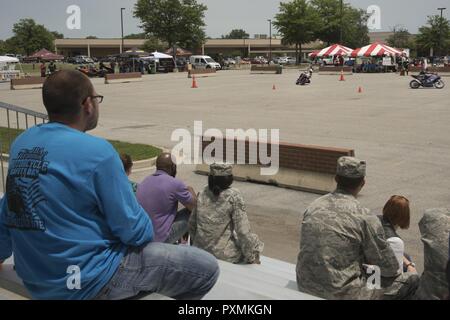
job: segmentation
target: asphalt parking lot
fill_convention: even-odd
[[[426,208],[450,206],[450,102],[450,78],[444,78],[448,86],[442,90],[430,89],[410,90],[408,84],[411,78],[390,74],[370,74],[347,76],[345,82],[338,82],[339,76],[320,75],[314,74],[312,85],[305,87],[295,86],[299,71],[288,70],[282,75],[251,75],[249,71],[221,71],[215,77],[197,79],[199,88],[191,90],[191,82],[184,73],[145,76],[141,83],[105,85],[101,79],[93,79],[97,92],[105,96],[99,126],[92,134],[111,139],[151,144],[167,148],[173,147],[176,143],[170,140],[173,130],[180,128],[191,130],[195,121],[203,121],[203,128],[232,129],[280,129],[281,141],[286,142],[355,149],[356,155],[368,162],[367,184],[359,200],[375,213],[380,213],[384,204],[391,195],[397,194],[409,197],[412,207],[411,229],[400,232],[406,242],[406,251],[412,255],[421,271],[423,260],[418,224]],[[318,196],[313,194],[248,183],[236,183],[247,199],[249,216],[253,228],[266,244],[264,255],[295,263],[298,253],[300,220],[307,205]],[[0,84],[0,101],[43,112],[40,90],[9,91],[9,84]],[[206,178],[195,174],[192,166],[181,166],[179,176],[199,191],[206,183]],[[142,171],[134,174],[133,179],[141,181],[150,172]],[[5,119],[0,119],[0,125],[4,125]],[[360,86],[363,93],[357,93]]]

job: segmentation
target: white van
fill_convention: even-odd
[[[194,68],[199,68],[197,69],[204,68],[209,69],[216,68],[214,69],[219,70],[221,69],[221,65],[213,60],[211,57],[207,56],[197,55],[195,55],[190,57],[190,64],[192,64]]]

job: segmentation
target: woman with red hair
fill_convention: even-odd
[[[405,254],[405,246],[403,241],[396,231],[399,229],[409,229],[410,223],[410,213],[409,200],[402,196],[394,195],[388,200],[383,209],[383,215],[379,217],[384,229],[387,241],[391,246],[399,263],[399,269],[403,272],[408,272],[417,273],[414,263],[411,262],[411,258]]]

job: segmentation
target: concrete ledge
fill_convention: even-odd
[[[333,191],[336,187],[335,178],[334,174],[321,173],[303,170],[297,170],[285,168],[280,168],[278,174],[275,176],[264,176],[260,174],[261,167],[257,165],[235,165],[233,168],[233,175],[237,181],[262,183],[279,187],[320,194],[326,194]],[[209,166],[205,164],[197,165],[195,173],[203,175],[209,175]]]
[[[142,74],[138,72],[134,72],[136,73],[126,73],[110,74],[106,74],[105,77],[105,84],[124,83],[138,82],[142,81]]]
[[[28,77],[30,78],[18,79],[12,79],[11,82],[11,87],[10,85],[11,90],[15,90],[36,89],[41,89],[46,79],[47,78],[35,77]]]
[[[12,264],[4,264],[0,266],[0,288],[8,292],[26,299],[31,299],[31,296],[25,288],[21,279],[17,275],[14,269]]]
[[[450,66],[447,66],[443,67],[428,67],[427,69],[429,72],[441,74],[442,73],[450,73]],[[419,72],[423,70],[423,68],[414,66],[415,67],[410,67],[409,70],[411,72]]]
[[[319,68],[319,75],[340,75],[342,71],[345,75],[353,75],[353,71],[352,67],[330,67],[322,66],[320,67]]]
[[[201,77],[205,77],[214,76],[216,75],[217,71],[216,69],[208,69],[204,68],[202,69],[193,69],[188,71],[188,78],[192,78],[192,76]]]
[[[282,74],[283,67],[280,65],[251,65],[251,70],[250,68],[251,73],[269,73]]]
[[[201,162],[206,163],[210,156],[220,159],[224,159],[231,163],[237,164],[234,168],[234,176],[239,180],[262,183],[316,193],[323,194],[333,191],[335,187],[334,178],[336,174],[337,160],[343,156],[355,156],[355,151],[352,149],[295,144],[282,142],[274,144],[265,142],[261,144],[257,141],[250,140],[221,138],[216,142],[214,137],[202,137],[202,154],[208,154]],[[270,149],[270,154],[278,148],[278,171],[274,175],[266,176],[261,174],[263,163],[260,152],[267,153]],[[207,165],[203,164],[196,167],[196,173],[206,174],[210,171]]]

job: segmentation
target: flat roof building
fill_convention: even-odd
[[[272,53],[276,55],[292,54],[295,53],[295,47],[284,45],[280,39],[244,39],[208,39],[204,45],[194,53],[199,54],[216,54],[221,53],[225,55],[230,54],[234,54],[240,52],[241,55],[267,55],[270,51],[270,46],[272,46]],[[79,55],[85,55],[95,57],[102,57],[122,52],[122,39],[57,39],[54,43],[56,53],[69,57]],[[140,48],[145,44],[146,39],[124,39],[124,51],[134,48]],[[303,53],[305,57],[311,52],[322,44],[321,42],[314,42],[303,46]]]
[[[195,54],[207,54],[211,55],[221,53],[225,55],[241,55],[245,56],[252,55],[269,55],[271,43],[273,55],[293,55],[295,52],[295,46],[284,45],[279,37],[275,37],[270,40],[269,38],[241,39],[207,39],[204,45],[195,52]],[[112,39],[77,39],[57,39],[54,43],[56,53],[69,57],[79,55],[85,55],[95,57],[104,57],[122,52],[122,41],[120,38]],[[147,39],[124,39],[124,45],[123,52],[133,48],[142,48]],[[376,42],[380,42],[385,43],[387,39],[394,32],[373,32],[369,34],[371,43]],[[316,49],[324,47],[323,42],[317,41],[302,46],[303,55],[306,58],[309,53]]]

